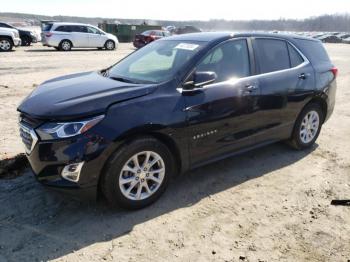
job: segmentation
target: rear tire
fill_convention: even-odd
[[[71,41],[67,40],[62,40],[59,45],[59,50],[62,51],[70,51],[73,45],[72,45]]]
[[[289,145],[298,150],[309,148],[314,144],[320,133],[321,129],[324,119],[324,114],[320,105],[316,103],[311,103],[305,106],[305,107],[299,115],[295,124],[291,139],[288,142]]]
[[[139,138],[127,143],[113,154],[107,166],[101,182],[101,189],[110,204],[114,206],[120,206],[127,209],[139,209],[148,206],[157,200],[165,190],[169,182],[170,177],[174,175],[175,169],[174,160],[172,155],[167,146],[156,139],[151,137]]]
[[[110,50],[111,51],[115,49],[115,42],[111,40],[107,40],[105,44],[105,46],[106,50]]]
[[[11,40],[7,38],[1,37],[0,38],[0,51],[4,52],[9,51],[11,51],[13,47],[13,44]]]

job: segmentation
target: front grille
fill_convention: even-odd
[[[30,129],[22,125],[20,125],[20,134],[23,144],[24,142],[25,148],[27,153],[30,153],[32,149],[33,141],[33,137],[32,137]]]
[[[24,144],[26,153],[29,155],[35,146],[38,140],[38,138],[34,130],[40,125],[45,122],[44,121],[44,120],[33,118],[23,113],[21,113],[19,117],[19,126],[20,136]]]
[[[38,138],[34,130],[34,126],[38,125],[32,121],[29,120],[24,118],[21,115],[19,125],[19,130],[20,136],[25,147],[25,150],[27,154],[30,154],[36,144],[38,140]]]

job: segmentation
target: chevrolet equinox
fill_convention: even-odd
[[[313,145],[319,134],[323,123],[329,118],[334,108],[335,100],[337,68],[333,66],[321,42],[317,40],[291,35],[247,33],[234,34],[228,33],[195,33],[170,37],[156,41],[133,53],[109,68],[95,72],[87,72],[64,76],[46,81],[33,91],[18,107],[20,114],[20,133],[32,169],[37,179],[43,184],[76,194],[80,192],[85,196],[96,197],[100,191],[111,204],[134,209],[146,206],[157,200],[167,187],[170,178],[176,174],[245,151],[285,139],[295,149],[304,149]]]

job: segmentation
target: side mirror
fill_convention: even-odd
[[[203,86],[214,82],[217,78],[217,76],[215,72],[210,71],[206,71],[204,72],[195,72],[192,76],[191,78],[192,80],[186,82],[185,85],[186,89],[190,90],[191,89],[199,88]]]

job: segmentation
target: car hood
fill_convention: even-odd
[[[108,33],[106,33],[107,37],[111,39],[117,40],[118,39],[115,35]]]
[[[31,31],[22,29],[16,28],[20,33],[24,33],[29,34],[31,33]]]
[[[52,79],[45,82],[39,86],[26,98],[22,101],[17,110],[36,118],[49,119],[71,119],[100,114],[104,113],[111,104],[138,97],[144,96],[154,91],[156,85],[144,84],[133,84],[117,81],[103,76],[97,72],[88,72],[65,76]]]

